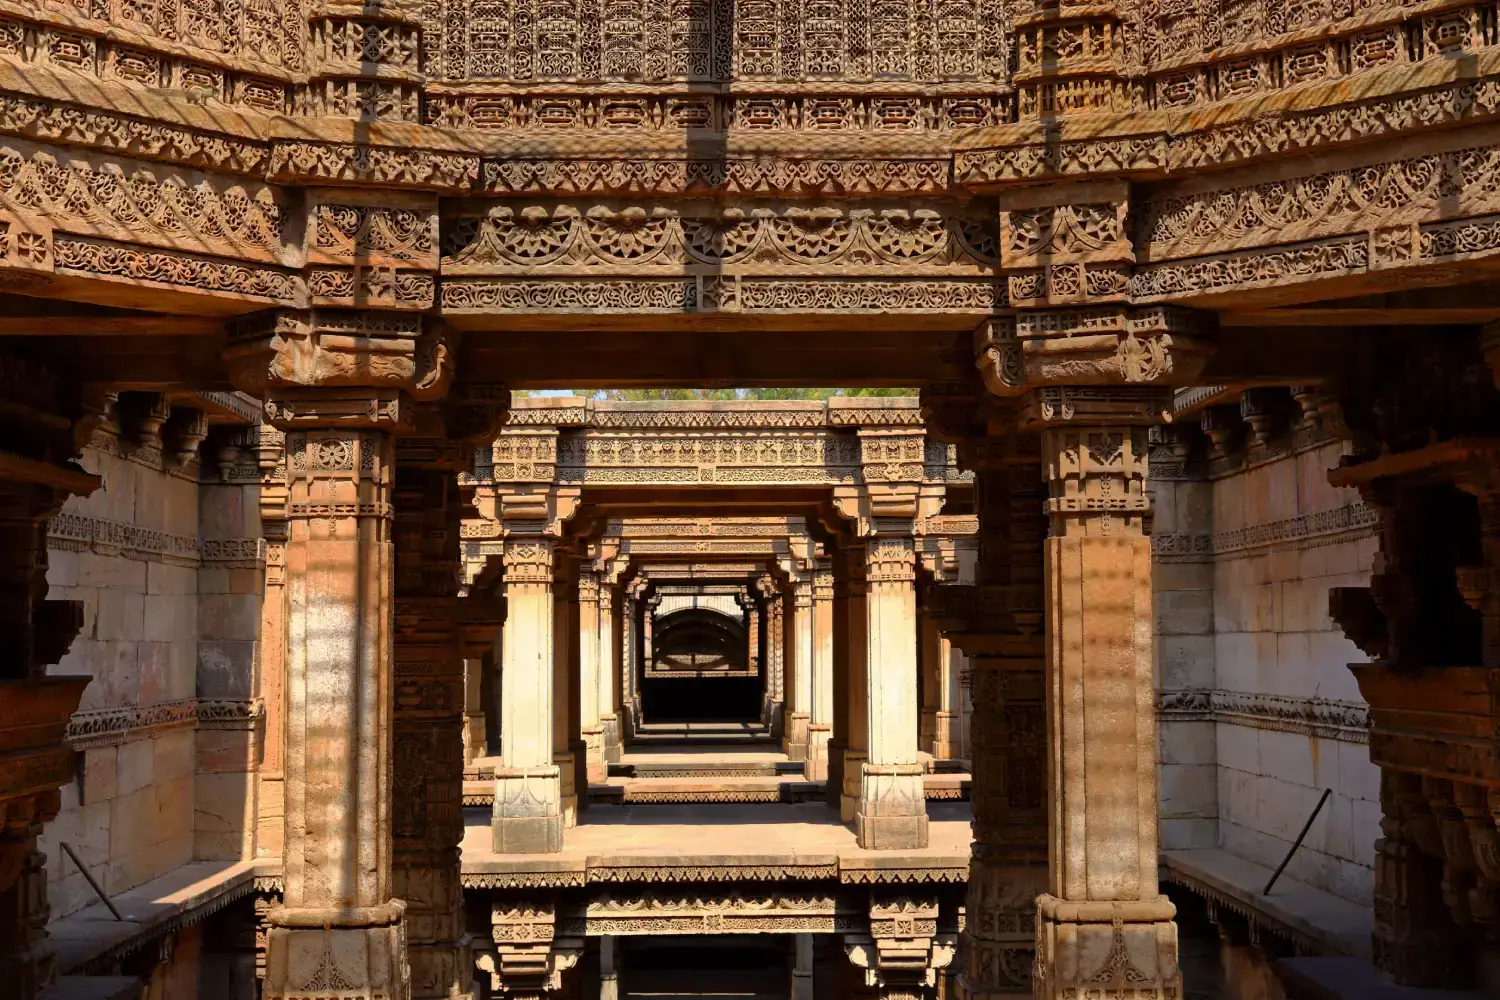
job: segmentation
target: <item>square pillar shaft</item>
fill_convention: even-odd
[[[493,849],[498,853],[549,853],[561,851],[563,826],[560,771],[554,760],[554,615],[552,541],[544,537],[507,540],[504,550],[506,617],[502,632],[502,715],[501,738],[504,767],[497,770],[492,819]]]

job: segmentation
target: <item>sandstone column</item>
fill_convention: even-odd
[[[462,800],[464,704],[464,656],[458,596],[460,506],[456,470],[426,467],[427,442],[420,439],[398,443],[394,498],[395,592],[394,674],[396,695],[393,743],[393,890],[405,901],[413,998],[468,998],[474,981],[469,935],[465,934],[458,849],[463,836]]]
[[[1046,800],[1044,639],[1042,629],[1042,546],[1045,533],[1044,495],[1033,435],[1022,440],[1032,450],[1018,454],[1015,435],[965,455],[965,464],[974,469],[980,522],[979,586],[970,605],[937,617],[953,648],[969,654],[972,670],[973,845],[965,905],[966,921],[960,987],[965,996],[980,998],[1031,994],[1036,942],[1035,899],[1047,886],[1048,846]],[[936,596],[957,597],[959,591],[942,587]]]
[[[580,568],[577,595],[579,621],[579,694],[582,738],[585,745],[587,777],[591,781],[603,781],[607,772],[604,749],[600,691],[603,683],[600,675],[605,672],[602,664],[600,591],[599,574],[588,568]]]
[[[1026,412],[1030,424],[1042,429],[1041,453],[1048,494],[1049,533],[1044,546],[1050,858],[1049,892],[1038,897],[1036,997],[1064,998],[1086,989],[1180,991],[1174,906],[1158,891],[1153,635],[1150,543],[1142,528],[1148,508],[1146,422],[1166,401],[1152,390],[1096,389],[1077,393],[1066,406],[1055,389],[1033,393]]]
[[[579,808],[585,799],[588,780],[586,747],[581,730],[582,723],[579,680],[580,606],[577,600],[576,561],[562,561],[552,587],[553,597],[553,761],[559,767],[561,808],[564,828],[577,826]]]
[[[392,897],[392,788],[394,547],[392,537],[393,433],[413,428],[412,399],[434,399],[446,391],[448,348],[437,331],[424,330],[421,316],[315,311],[267,314],[236,322],[225,356],[237,386],[264,399],[266,417],[286,431],[287,479],[285,723],[285,812],[282,903],[268,911],[266,998],[322,996],[335,987],[343,997],[404,999],[410,995],[404,902]]]
[[[483,658],[464,659],[464,715],[463,748],[465,766],[487,753],[486,732],[486,716],[483,697],[486,662]]]
[[[938,716],[941,709],[942,695],[941,638],[933,617],[925,607],[919,606],[918,616],[919,652],[919,748],[935,758],[939,756],[935,748],[937,738]]]
[[[781,738],[785,731],[785,708],[784,703],[786,659],[785,640],[785,602],[782,594],[769,577],[762,577],[759,585],[765,601],[764,630],[766,672],[765,721],[771,738]]]
[[[843,703],[848,714],[848,730],[841,736],[845,742],[838,795],[841,821],[853,825],[860,802],[864,766],[868,756],[868,676],[869,642],[868,597],[864,546],[841,551],[845,571],[846,603],[845,671],[847,690]]]
[[[932,753],[935,758],[947,760],[961,759],[966,755],[963,740],[963,692],[961,684],[964,657],[961,651],[952,646],[948,638],[940,637],[937,646],[938,666],[938,692],[941,698],[935,714]]]
[[[791,1000],[815,1000],[814,991],[814,942],[812,933],[795,933],[793,937],[793,957],[791,995]]]
[[[616,585],[619,569],[615,568],[602,574],[599,595],[599,651],[600,661],[597,699],[603,756],[607,776],[607,764],[620,762],[622,754],[620,722],[616,708],[618,701],[618,678],[622,662],[619,621],[621,617],[617,602]]]
[[[623,629],[624,633],[623,652],[621,711],[622,740],[633,738],[639,717],[639,705],[638,692],[641,657],[641,605],[640,597],[644,589],[644,583],[637,579],[628,586],[624,598]]]
[[[354,983],[364,997],[410,995],[404,902],[392,898],[392,545],[390,536],[393,442],[387,426],[335,428],[287,432],[289,497],[287,553],[287,704],[282,904],[268,913],[266,996],[300,998],[334,981]]]
[[[917,755],[917,638],[914,540],[909,536],[876,536],[867,543],[867,620],[866,709],[868,745],[855,821],[858,844],[865,849],[913,849],[927,846],[928,830],[922,768]]]
[[[789,634],[791,654],[787,657],[790,693],[783,744],[784,751],[791,760],[804,760],[807,750],[812,692],[811,667],[813,644],[812,602],[812,581],[809,575],[799,575],[793,579],[791,595],[792,607]]]
[[[503,553],[506,615],[501,642],[501,744],[504,767],[497,769],[493,809],[493,849],[498,853],[547,853],[561,851],[563,827],[560,772],[553,759],[554,727],[553,542],[547,537],[520,537],[505,540]]]
[[[813,575],[811,626],[810,715],[806,753],[805,773],[810,780],[823,781],[828,777],[828,747],[833,727],[834,589],[833,574],[830,561],[822,560]]]

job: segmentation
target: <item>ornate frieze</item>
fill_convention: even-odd
[[[197,536],[177,535],[122,522],[65,511],[49,520],[47,532],[49,545],[67,551],[88,551],[103,555],[115,555],[139,561],[152,561],[187,567],[198,567],[201,562],[203,541]],[[258,543],[254,538],[243,541]]]
[[[1354,743],[1369,743],[1369,708],[1364,703],[1277,695],[1267,693],[1193,689],[1157,692],[1157,715],[1160,722],[1187,721],[1207,721],[1231,723],[1253,729],[1296,733],[1302,735]]]
[[[1378,521],[1378,510],[1369,504],[1358,502],[1344,506],[1306,513],[1295,517],[1214,533],[1178,533],[1152,534],[1151,539],[1153,557],[1161,560],[1202,559],[1238,555],[1265,548],[1298,547],[1332,544],[1374,534]]]

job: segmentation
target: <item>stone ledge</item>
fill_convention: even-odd
[[[1386,980],[1368,961],[1347,957],[1298,957],[1278,961],[1274,967],[1291,1000],[1480,1000],[1494,994],[1480,991],[1417,988],[1396,985]]]
[[[1366,960],[1370,959],[1373,911],[1283,875],[1269,897],[1260,894],[1274,870],[1219,849],[1162,851],[1165,880],[1187,889],[1294,943],[1300,953],[1350,956]]]
[[[91,973],[106,969],[118,959],[183,926],[191,925],[254,891],[255,862],[233,862],[193,862],[110,898],[127,920],[117,921],[102,902],[94,903],[73,914],[51,922],[46,929],[57,952],[61,973]]]

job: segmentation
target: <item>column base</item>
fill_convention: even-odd
[[[827,781],[829,769],[829,742],[832,734],[831,726],[810,724],[808,728],[808,739],[805,749],[804,758],[805,762],[804,775],[809,781]]]
[[[1034,989],[1035,1000],[1068,1000],[1095,992],[1101,996],[1181,996],[1182,987],[1178,961],[1178,942],[1174,905],[1162,895],[1150,900],[1114,902],[1072,902],[1044,894],[1037,898],[1036,959]]]
[[[963,751],[959,737],[961,718],[960,714],[938,710],[934,717],[934,734],[930,749],[933,758],[941,760],[956,760],[962,757]]]
[[[836,808],[839,807],[842,797],[843,778],[847,746],[846,742],[832,738],[825,749],[827,757],[827,773],[825,777],[825,793],[828,804]]]
[[[862,776],[860,798],[855,818],[855,829],[858,846],[870,850],[924,849],[928,843],[928,822],[923,784],[923,769],[921,763],[881,765],[865,763]]]
[[[845,749],[839,803],[841,821],[847,824],[853,825],[858,812],[861,795],[863,768],[868,758],[867,752],[863,750]]]
[[[561,769],[554,765],[525,769],[497,769],[492,814],[493,850],[497,853],[543,854],[562,850],[564,820]]]
[[[784,715],[782,702],[768,697],[763,702],[762,722],[766,725],[769,737],[780,740],[784,735]]]
[[[466,935],[458,941],[429,944],[409,944],[409,957],[413,1000],[471,1000],[474,996],[474,962],[470,937]]]
[[[609,714],[601,717],[601,724],[603,732],[604,758],[607,763],[621,763],[623,754],[620,718],[615,714]]]
[[[590,783],[603,782],[607,776],[607,763],[605,755],[604,734],[602,726],[596,727],[584,727],[581,732],[583,742],[586,780]]]
[[[266,1000],[322,1000],[333,995],[343,1000],[410,1000],[411,984],[404,919],[405,904],[394,899],[387,905],[354,909],[299,909],[275,908],[267,915],[266,968],[262,997]]]
[[[793,761],[800,761],[805,759],[810,717],[806,712],[792,712],[786,715],[786,727],[782,743],[784,753]]]

